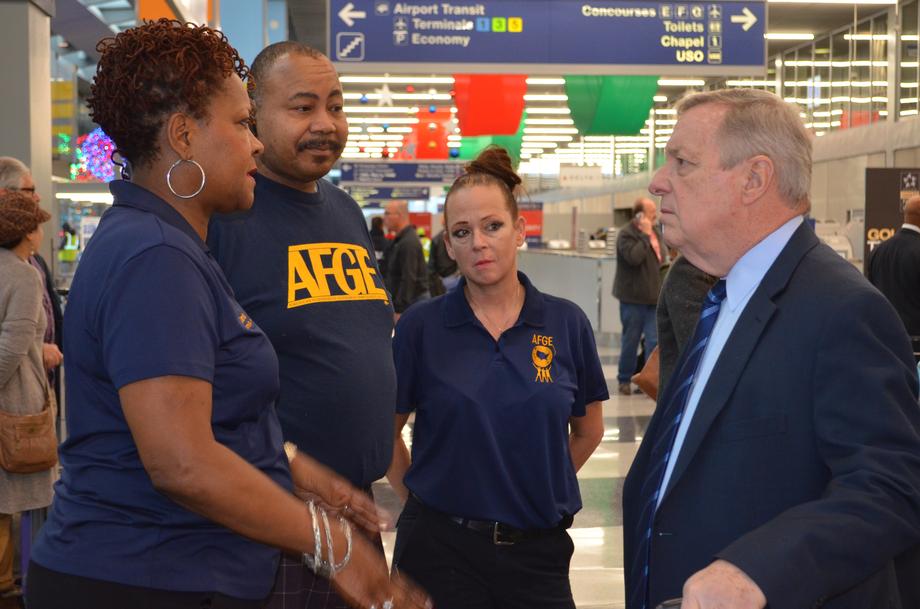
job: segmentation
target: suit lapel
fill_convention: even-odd
[[[761,336],[778,307],[774,300],[785,288],[805,254],[820,243],[811,228],[804,222],[794,233],[755,291],[737,322],[719,356],[700,399],[684,440],[662,501],[667,501],[670,492],[680,479],[695,455],[715,419],[726,405],[742,375]]]

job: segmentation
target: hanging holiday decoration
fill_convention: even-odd
[[[367,104],[369,101],[369,99],[367,95],[363,93],[359,100],[361,104]]]
[[[381,88],[375,88],[374,90],[378,97],[378,106],[393,106],[393,94],[389,88],[387,83],[384,83]]]
[[[457,108],[457,115],[462,133],[467,136],[498,135],[513,135],[518,128],[524,108],[524,98],[527,88],[526,75],[458,74],[454,76],[454,101]]]
[[[644,125],[653,104],[653,98],[658,88],[658,76],[582,76],[565,76],[565,88],[572,119],[580,135],[637,135]]]
[[[115,147],[114,142],[99,127],[88,134],[82,135],[76,140],[75,157],[75,162],[71,164],[71,179],[76,181],[91,182],[95,181],[108,182],[115,178],[115,172],[111,157]]]
[[[402,149],[397,153],[393,157],[406,160],[421,159],[445,159],[449,158],[448,136],[452,131],[451,119],[452,115],[449,108],[437,108],[434,113],[419,111],[418,116],[419,122],[413,126],[412,132],[407,134],[404,139]]]
[[[459,159],[473,160],[484,149],[490,145],[498,145],[507,150],[515,165],[519,164],[526,119],[527,116],[525,112],[520,120],[517,132],[515,134],[506,136],[479,136],[469,137],[465,136],[461,138],[461,147],[457,149]]]

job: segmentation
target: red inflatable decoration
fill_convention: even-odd
[[[524,96],[527,90],[526,75],[464,74],[455,74],[454,97],[460,129],[464,136],[497,135],[514,135],[517,131],[525,105]]]

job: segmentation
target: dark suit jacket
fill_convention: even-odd
[[[613,294],[620,302],[651,305],[657,304],[661,285],[660,263],[653,249],[649,237],[640,231],[632,221],[617,231],[617,247],[616,270],[613,288]],[[659,230],[655,230],[663,258],[667,250]]]
[[[745,571],[763,589],[771,609],[888,609],[900,607],[892,558],[920,540],[920,415],[917,374],[906,334],[890,304],[855,269],[817,239],[810,227],[801,225],[754,292],[721,353],[700,401],[654,521],[649,578],[650,608],[668,598],[680,597],[685,579],[717,558],[723,558]],[[649,453],[662,428],[664,407],[657,409],[624,485],[624,527],[627,587],[632,580],[631,567],[636,564],[640,487],[649,463]],[[673,391],[673,381],[661,398],[664,405]]]
[[[869,260],[868,271],[868,278],[888,299],[894,306],[911,336],[920,336],[920,232],[902,228],[896,232],[894,236],[879,245],[873,252]]]

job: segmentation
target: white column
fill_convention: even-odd
[[[3,110],[0,114],[0,155],[18,158],[30,167],[44,208],[52,214],[52,220],[46,224],[46,238],[41,253],[49,263],[53,264],[51,243],[57,233],[59,222],[58,206],[53,198],[51,160],[51,80],[50,15],[29,0],[4,0],[0,4],[0,64],[0,80],[3,90]]]

